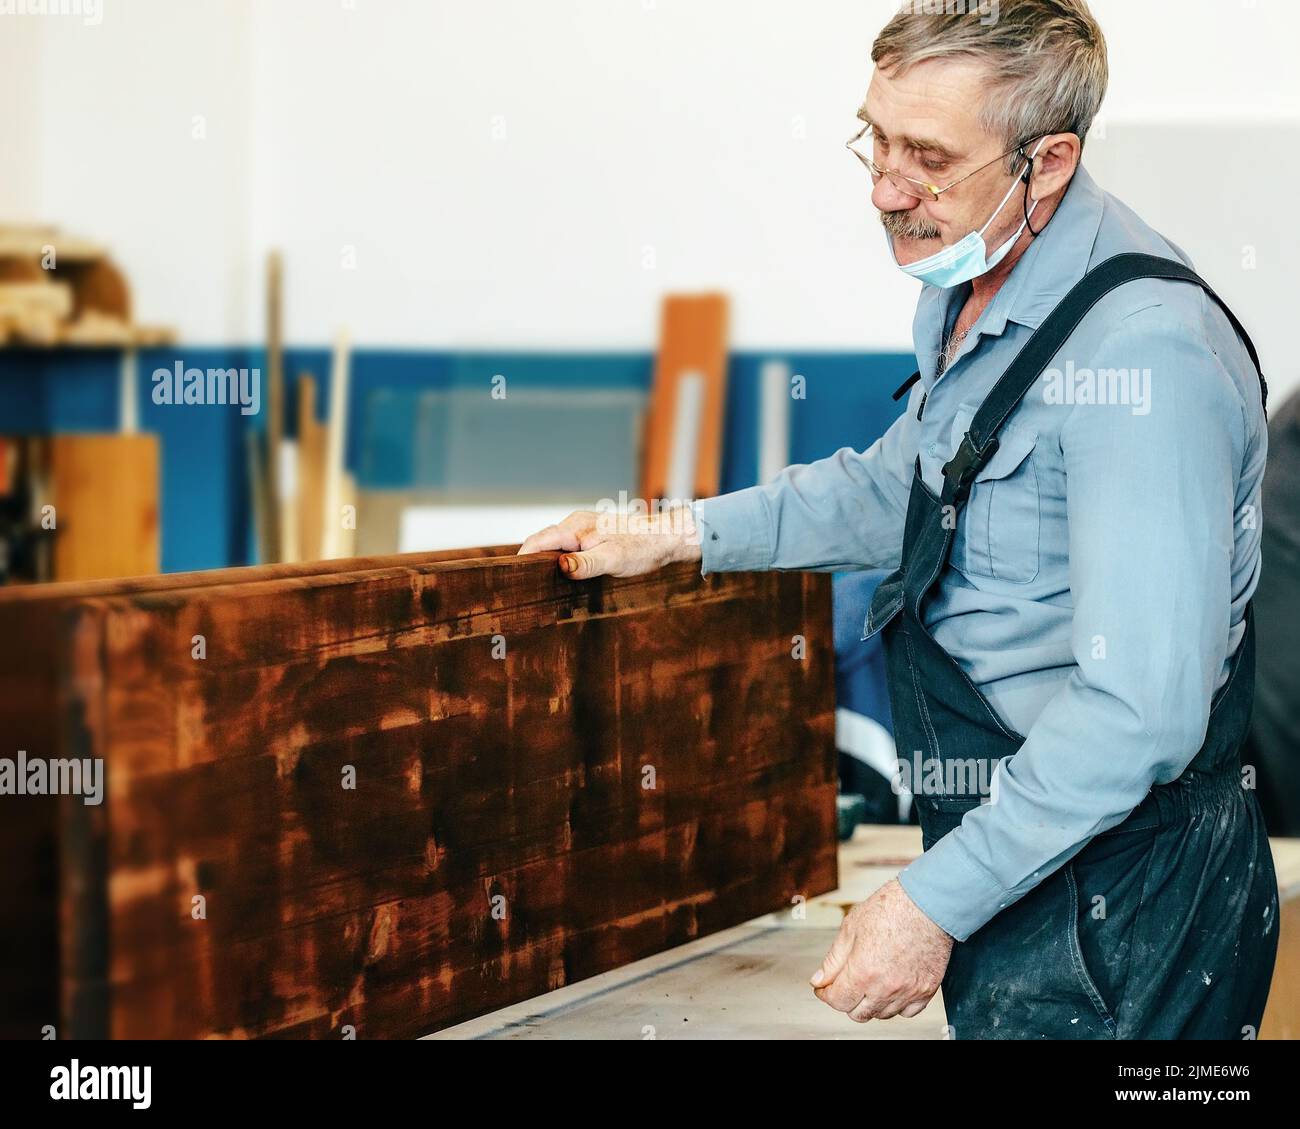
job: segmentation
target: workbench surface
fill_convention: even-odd
[[[809,902],[801,919],[790,911],[770,915],[436,1033],[430,1039],[768,1039],[944,1039],[946,1022],[940,995],[919,1017],[856,1024],[817,1000],[807,982],[827,952],[846,908],[868,897],[921,852],[918,827],[858,827],[853,840],[841,846],[839,861],[840,888]],[[1300,902],[1300,839],[1272,841],[1284,901]],[[1288,936],[1284,914],[1282,945],[1296,947],[1297,936]],[[1279,976],[1286,962],[1279,960]]]
[[[839,862],[840,889],[812,900],[804,907],[764,917],[436,1033],[433,1039],[615,1039],[678,1038],[713,1039],[822,1038],[868,1039],[942,1039],[945,1017],[938,997],[919,1017],[857,1024],[818,1001],[808,983],[835,936],[846,908],[872,894],[921,851],[918,827],[859,827],[852,841],[841,846]]]

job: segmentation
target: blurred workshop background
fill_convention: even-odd
[[[844,149],[870,76],[870,42],[896,6],[891,0],[492,0],[54,0],[0,14],[0,153],[0,435],[0,527],[5,575],[17,583],[514,542],[553,518],[608,498],[700,495],[750,486],[789,464],[871,444],[898,412],[890,394],[914,369],[909,336],[916,289],[889,261],[862,165]],[[1186,250],[1255,336],[1272,388],[1276,430],[1300,378],[1290,327],[1300,243],[1291,190],[1300,180],[1300,10],[1288,0],[1194,0],[1176,5],[1091,0],[1111,44],[1112,88],[1084,158],[1095,177]],[[856,576],[838,585],[842,745],[848,789],[865,797],[856,814],[879,820],[908,816],[881,776],[894,754],[874,651],[858,645],[860,610],[874,578]],[[1299,491],[1294,472],[1270,482],[1269,551],[1277,562],[1262,629],[1297,636]],[[1266,740],[1298,750],[1295,661],[1260,681]],[[46,537],[37,500],[58,499],[58,536]],[[1294,411],[1276,449],[1298,443]],[[1275,811],[1273,834],[1300,833]],[[238,398],[259,373],[256,403]]]

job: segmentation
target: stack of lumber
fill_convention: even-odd
[[[0,226],[0,345],[111,347],[166,344],[175,339],[173,331],[164,328],[139,326],[133,321],[129,288],[123,273],[113,264],[102,247],[50,227]]]
[[[406,1037],[428,1033],[831,890],[837,882],[830,589],[827,577],[777,573],[707,577],[684,565],[650,577],[571,584],[557,573],[553,553],[520,559],[504,548],[0,591],[0,730],[30,757],[103,758],[106,802],[2,796],[0,913],[2,1032],[36,1038],[43,1024],[57,1022],[59,1037]]]

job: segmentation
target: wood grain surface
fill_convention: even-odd
[[[826,577],[773,574],[702,578],[688,565],[647,578],[571,584],[555,572],[553,555],[518,558],[501,549],[201,574],[187,583],[168,578],[0,599],[0,626],[45,627],[44,707],[25,710],[5,689],[0,714],[68,755],[105,757],[109,799],[98,809],[66,796],[56,804],[58,923],[25,930],[54,934],[61,1034],[116,1037],[307,1036],[407,1037],[433,1031],[824,892],[836,884],[830,597]],[[45,713],[57,719],[54,738],[36,732]]]

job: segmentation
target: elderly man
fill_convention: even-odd
[[[871,449],[785,470],[774,482],[612,531],[586,512],[531,537],[520,551],[560,550],[559,567],[572,578],[643,573],[675,560],[701,560],[702,570],[893,568],[874,598],[863,636],[883,631],[899,757],[923,824],[925,853],[848,916],[812,983],[818,997],[855,1020],[918,1015],[941,985],[954,1038],[1252,1038],[1263,1012],[1276,951],[1278,891],[1258,804],[1239,756],[1252,705],[1254,644],[1250,603],[1260,566],[1260,488],[1266,458],[1265,387],[1246,333],[1174,246],[1093,181],[1079,160],[1109,77],[1104,36],[1082,0],[1003,0],[997,21],[906,6],[882,31],[871,54],[876,67],[852,145],[868,169],[890,251],[902,272],[924,283],[913,326],[919,368],[903,415]]]

